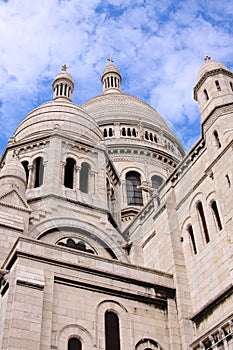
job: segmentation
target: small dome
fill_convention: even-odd
[[[0,173],[0,178],[1,182],[8,178],[9,179],[13,179],[13,182],[11,182],[15,184],[19,181],[24,183],[26,189],[26,174],[24,169],[17,156],[16,156],[11,152],[9,151],[6,157],[6,161],[5,164]]]
[[[63,65],[60,73],[58,73],[53,82],[52,86],[54,93],[53,99],[55,100],[59,98],[60,99],[72,101],[72,94],[74,87],[74,85],[73,80],[71,76],[67,71],[67,66],[65,65]]]
[[[108,59],[109,63],[106,67],[103,72],[102,79],[101,79],[103,86],[103,93],[106,94],[117,93],[121,93],[121,86],[122,78],[119,71],[116,66],[112,63],[114,61],[110,58]]]
[[[199,81],[205,74],[205,73],[216,70],[217,69],[221,69],[228,70],[226,66],[219,62],[211,60],[212,59],[208,56],[205,57],[205,62],[202,66],[199,71],[198,78]]]
[[[90,144],[96,144],[102,139],[102,135],[95,121],[81,108],[72,102],[58,100],[46,103],[40,106],[27,115],[16,130],[14,135],[16,142],[34,139],[34,138],[47,136],[55,132],[59,132],[65,136],[78,140],[85,141]]]
[[[112,73],[116,73],[120,75],[120,73],[118,69],[113,63],[109,63],[106,67],[103,72],[103,77],[105,74]]]

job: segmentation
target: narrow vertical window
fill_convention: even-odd
[[[232,92],[233,90],[233,83],[231,82],[230,81],[230,85]]]
[[[158,136],[154,135],[154,142],[158,143],[156,142],[158,142],[157,137]]]
[[[109,128],[109,137],[112,137],[113,136],[113,132],[112,128]]]
[[[153,175],[151,179],[152,187],[156,189],[157,189],[162,185],[163,181],[163,179],[161,177],[157,175]]]
[[[206,101],[210,99],[209,98],[208,93],[206,89],[204,89],[204,92],[203,90],[206,100]]]
[[[26,183],[28,184],[29,175],[29,171],[28,166],[29,165],[28,161],[23,161],[22,164],[24,168],[26,176]]]
[[[79,339],[72,337],[74,338],[70,338],[68,342],[68,350],[82,350],[82,345]]]
[[[43,184],[44,170],[43,158],[41,157],[37,157],[34,162],[35,170],[35,179],[34,186],[35,188],[39,187]]]
[[[200,201],[197,205],[197,209],[200,217],[202,227],[206,242],[207,244],[210,240],[208,230],[205,218],[203,207],[201,202]]]
[[[189,225],[187,229],[189,234],[189,237],[190,239],[193,252],[196,256],[197,253],[197,250],[195,240],[193,229],[191,225]]]
[[[216,80],[215,83],[217,90],[217,91],[221,91],[221,87],[220,86],[219,81]]]
[[[120,350],[120,338],[119,321],[118,316],[113,312],[107,311],[105,314],[105,350]]]
[[[107,129],[105,128],[103,132],[103,136],[106,137],[107,137]]]
[[[226,178],[229,188],[231,188],[231,183],[230,178],[228,174],[226,174]]]
[[[220,231],[222,230],[222,226],[221,221],[218,210],[217,205],[215,201],[213,201],[211,205],[212,210],[214,215],[214,219],[215,218],[218,229]]]
[[[71,158],[67,158],[66,161],[64,177],[64,185],[65,187],[73,189],[74,185],[74,176],[75,160]]]
[[[149,140],[149,138],[148,131],[145,131],[145,139]]]
[[[88,193],[89,181],[89,177],[90,167],[88,163],[82,163],[80,173],[80,190],[81,192]]]
[[[123,126],[122,131],[122,136],[126,136],[126,130]]]
[[[126,183],[127,197],[127,201],[128,205],[139,206],[143,206],[142,190],[138,187],[141,186],[141,181],[140,176],[137,172],[131,171],[126,174]]]
[[[132,136],[135,137],[136,137],[136,129],[134,127],[132,130]]]
[[[221,148],[221,144],[218,133],[216,130],[213,132],[213,134],[215,138],[216,144],[217,144],[218,148]]]

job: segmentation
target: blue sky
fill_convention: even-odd
[[[233,71],[233,0],[182,0],[101,0],[41,0],[37,1],[25,0],[0,0],[0,154],[19,123],[31,110],[40,104],[52,99],[51,83],[65,62],[75,83],[75,90],[73,94],[73,102],[80,104],[93,97],[102,93],[101,74],[107,63],[106,58],[112,56],[123,77],[122,88],[123,92],[135,95],[152,105],[176,131],[187,151],[200,136],[199,108],[193,98],[193,90],[200,67],[204,62],[203,58],[208,54],[214,60],[220,61]]]

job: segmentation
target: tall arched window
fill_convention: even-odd
[[[79,187],[81,192],[88,193],[89,188],[89,179],[90,165],[87,163],[83,163],[81,164],[80,177],[80,187]]]
[[[152,187],[156,189],[157,189],[162,185],[163,181],[163,179],[161,177],[157,175],[153,175],[151,179]]]
[[[65,187],[73,189],[74,183],[74,173],[75,163],[76,163],[74,159],[72,158],[67,158],[66,161],[64,176],[64,185]]]
[[[120,350],[120,336],[119,323],[119,319],[117,315],[113,312],[107,311],[105,314],[105,350]]]
[[[24,168],[26,176],[26,183],[28,184],[29,175],[29,171],[28,166],[29,165],[28,161],[23,161],[22,164]]]
[[[198,202],[197,207],[198,212],[200,217],[201,222],[203,231],[205,238],[207,244],[210,240],[207,226],[204,213],[203,207],[201,202]]]
[[[43,158],[41,157],[39,157],[34,160],[35,174],[35,179],[34,186],[35,188],[39,187],[43,184],[44,170]]]
[[[140,174],[134,171],[131,171],[126,174],[126,181],[127,197],[127,201],[128,205],[139,206],[143,206],[143,202],[142,193],[141,189],[138,187],[142,185],[141,184]]]
[[[195,239],[193,230],[192,225],[189,225],[187,229],[188,233],[189,233],[189,237],[191,242],[193,252],[196,256],[197,252],[197,251]]]
[[[211,205],[212,211],[213,211],[214,217],[215,218],[218,229],[220,232],[222,229],[222,225],[218,210],[217,205],[215,201],[213,201]]]
[[[82,350],[82,345],[80,341],[80,340],[74,337],[73,337],[69,339],[68,342],[68,350]]]

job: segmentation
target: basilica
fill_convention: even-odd
[[[25,117],[9,140],[1,159],[0,169],[0,350],[170,350],[233,350],[233,195],[233,73],[225,66],[207,56],[199,71],[194,89],[194,97],[200,108],[201,137],[187,154],[182,145],[158,112],[139,98],[123,92],[121,88],[122,75],[111,59],[102,73],[101,80],[103,91],[80,106],[72,102],[73,80],[65,64],[52,83],[52,100],[39,106]]]

